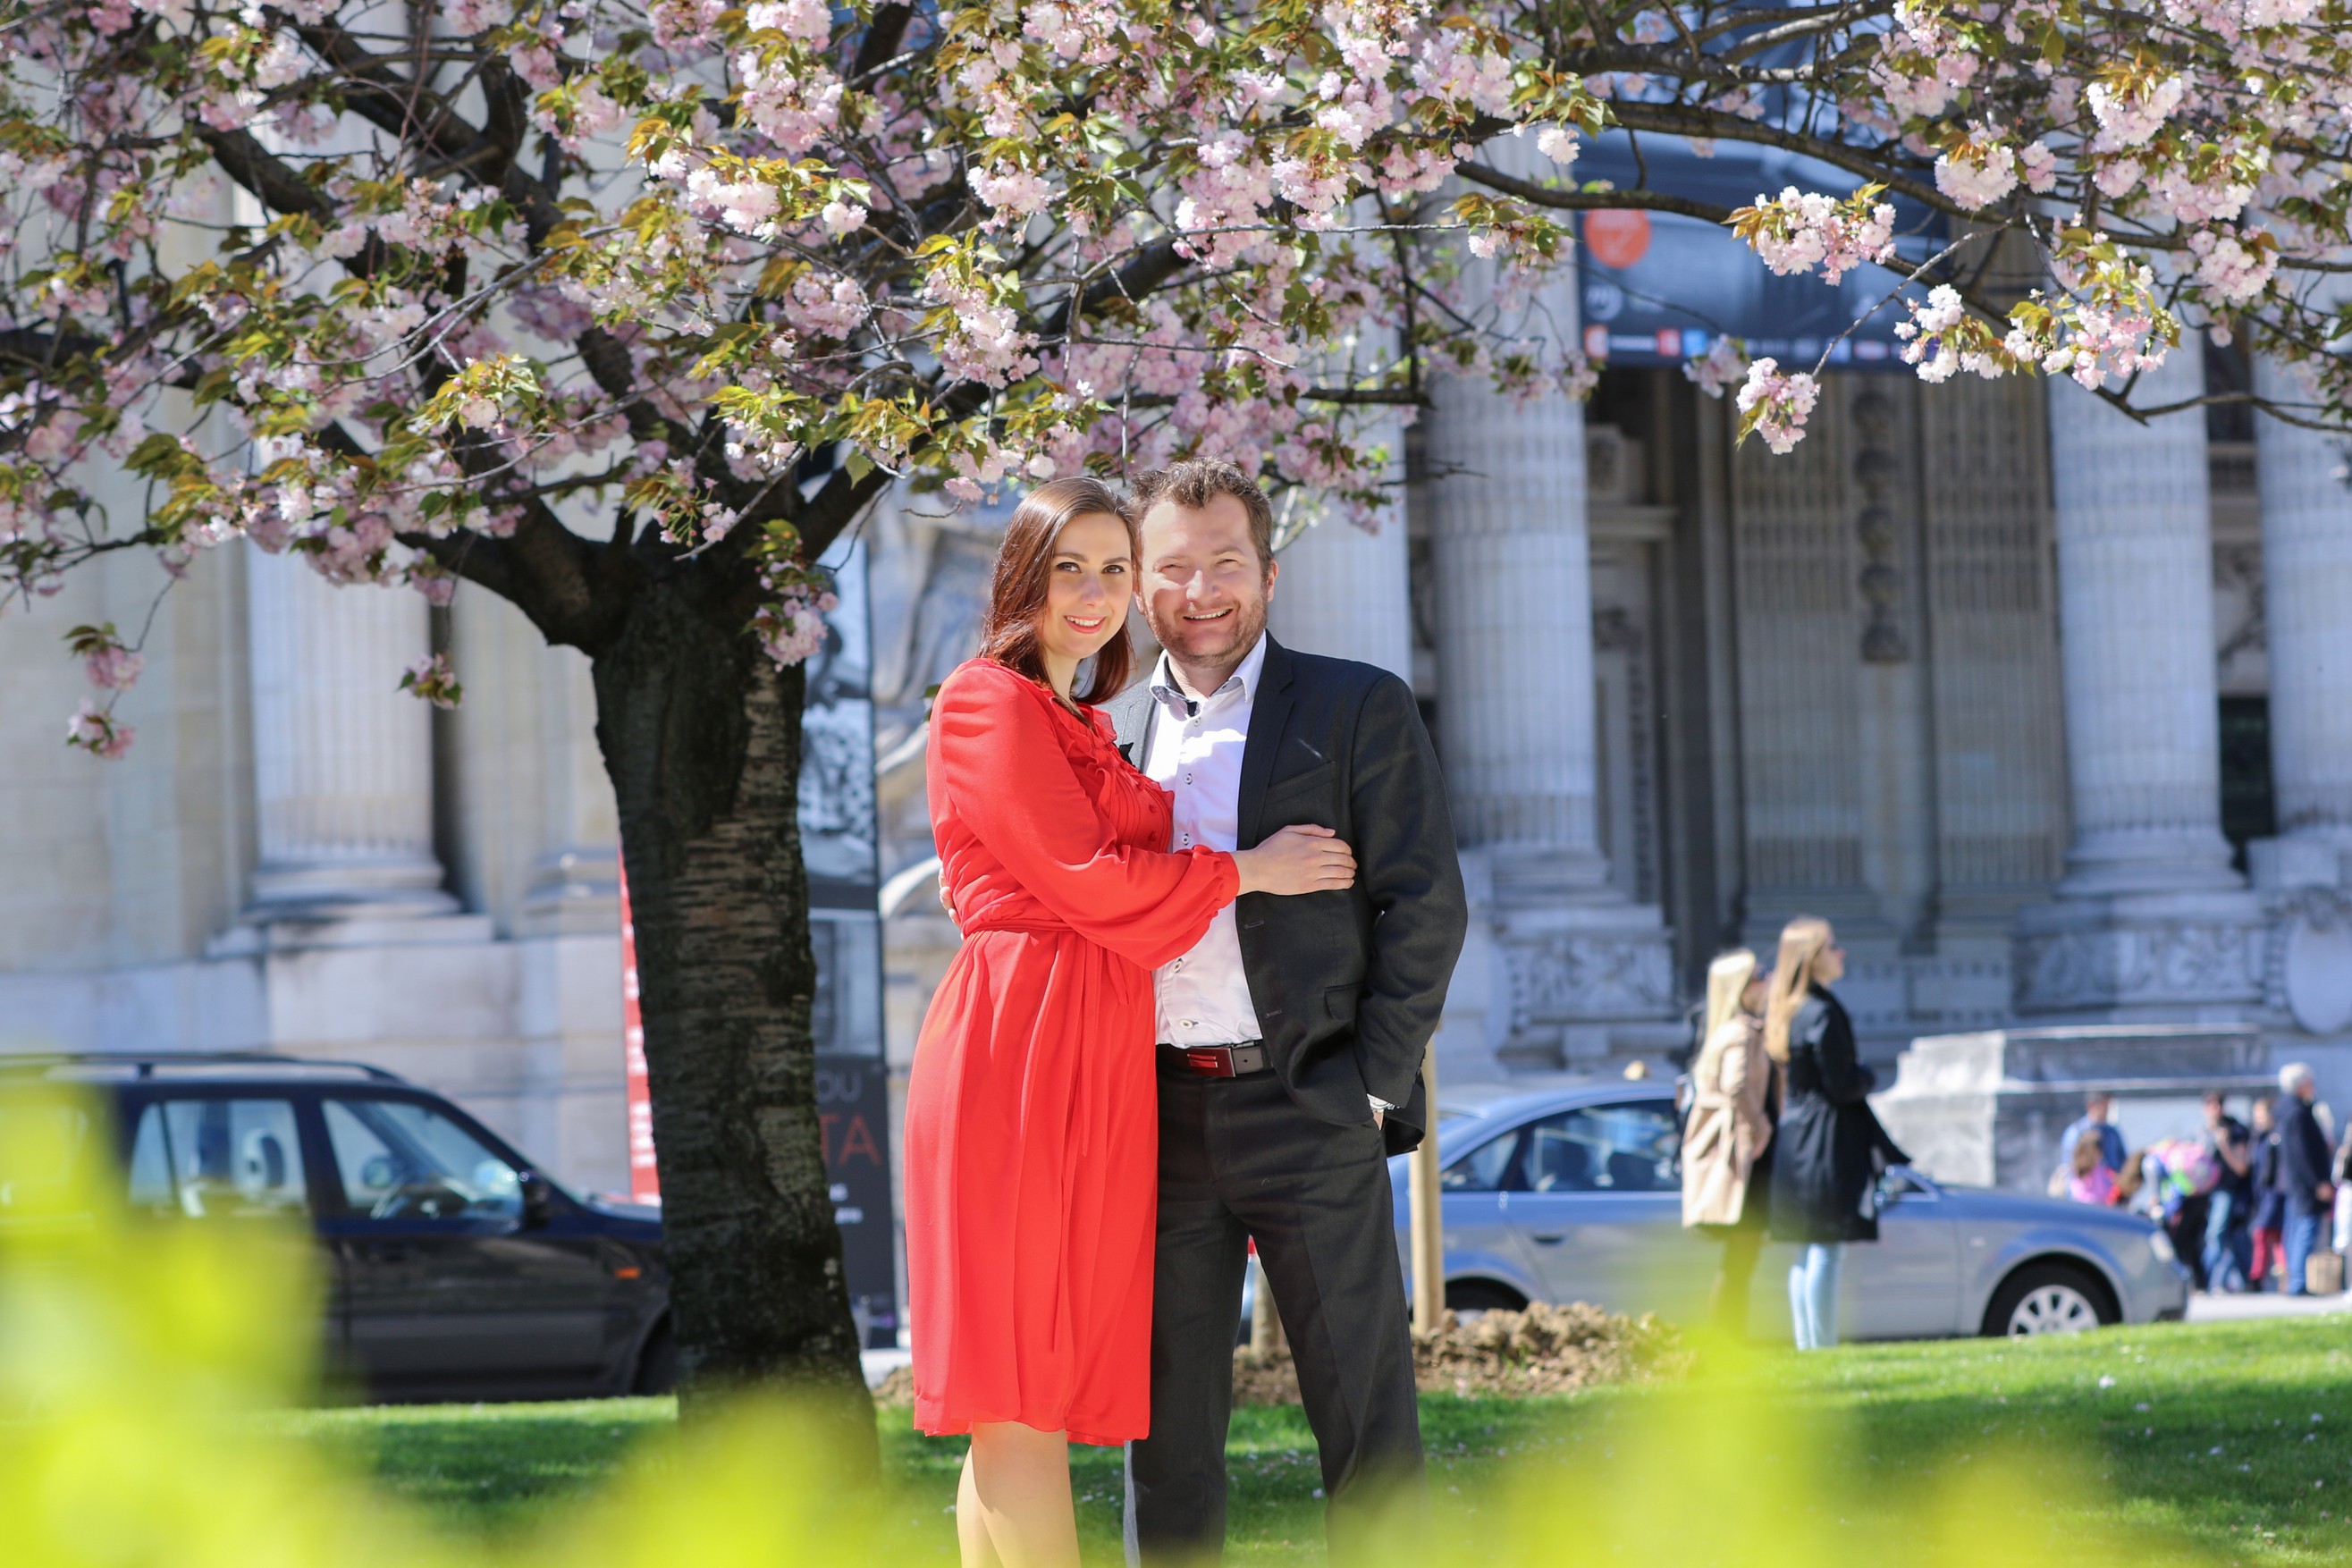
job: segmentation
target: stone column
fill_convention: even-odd
[[[1397,503],[1380,521],[1377,531],[1368,532],[1334,511],[1286,545],[1279,557],[1280,573],[1269,611],[1269,626],[1275,637],[1294,649],[1374,664],[1412,683],[1412,638],[1407,522],[1404,505]],[[1395,427],[1371,439],[1385,441],[1402,470],[1402,428]]]
[[[2234,869],[2220,826],[2218,704],[2214,659],[2208,455],[2201,414],[2192,411],[2141,424],[2063,377],[2051,378],[2048,392],[2062,641],[2061,666],[2074,836],[2054,903],[2021,915],[2014,974],[2021,1013],[2087,1013],[2126,1019],[2233,1016],[2260,1000],[2259,907]],[[2199,395],[2204,385],[2200,344],[2192,338],[2139,383],[2135,401],[2157,405]]]
[[[574,648],[542,646],[531,650],[540,662],[544,767],[543,850],[533,866],[517,924],[530,932],[609,933],[617,928],[619,865],[616,805],[594,735],[595,699],[588,658]]]
[[[1538,1068],[1664,1044],[1654,1025],[1674,1015],[1670,938],[1654,906],[1634,906],[1611,887],[1597,834],[1595,697],[1582,405],[1557,390],[1525,401],[1499,394],[1477,375],[1433,382],[1423,489],[1434,549],[1441,743],[1457,835],[1483,860],[1491,928],[1503,967],[1488,1031],[1507,1065]],[[1577,318],[1571,273],[1500,321],[1505,331],[1574,337]],[[1476,266],[1468,292],[1475,301],[1491,268]],[[1507,141],[1492,149],[1501,155],[1522,150]]]
[[[1444,704],[1441,734],[1458,831],[1465,843],[1509,848],[1496,867],[1498,896],[1507,888],[1548,900],[1605,897],[1608,871],[1597,841],[1592,636],[1581,405],[1558,394],[1521,403],[1466,376],[1436,384],[1426,434],[1438,602],[1437,637]]]
[[[2273,912],[2271,1000],[2307,1033],[2329,1037],[2352,1028],[2352,483],[2347,483],[2347,440],[2258,415],[2256,458],[2263,531],[2263,588],[2270,681],[2269,722],[2278,838],[2250,846],[2250,868]],[[2308,404],[2313,393],[2294,367],[2258,359],[2253,386],[2258,395],[2283,405]]]
[[[434,848],[431,707],[397,688],[401,673],[428,651],[427,608],[422,597],[408,590],[332,585],[299,560],[252,551],[247,558],[258,850],[249,919],[257,921],[425,915],[455,910]]]
[[[2283,835],[2325,841],[2352,850],[2352,478],[2347,477],[2352,448],[2346,439],[2260,416],[2257,424],[2257,474],[2262,512],[2263,595],[2270,675],[2269,711],[2278,826]],[[2256,395],[2283,404],[2309,403],[2313,395],[2292,368],[2263,359],[2255,364]]]

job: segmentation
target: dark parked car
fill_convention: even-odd
[[[378,1068],[263,1055],[0,1057],[0,1092],[35,1083],[82,1085],[112,1112],[110,1132],[133,1209],[211,1224],[264,1215],[307,1220],[318,1242],[327,1290],[326,1354],[335,1380],[379,1400],[482,1400],[590,1396],[666,1391],[675,1364],[658,1209],[564,1193],[509,1145],[448,1100]]]

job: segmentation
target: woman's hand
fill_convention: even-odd
[[[1328,827],[1301,824],[1282,828],[1254,848],[1234,853],[1240,878],[1239,891],[1292,895],[1348,889],[1353,881],[1357,866],[1351,848]]]

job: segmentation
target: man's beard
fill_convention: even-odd
[[[1261,600],[1254,604],[1235,603],[1232,616],[1214,622],[1202,623],[1182,620],[1181,611],[1173,628],[1153,625],[1154,634],[1173,657],[1185,661],[1213,664],[1244,656],[1263,633],[1266,621],[1265,601]],[[1206,647],[1182,635],[1186,633],[1199,634],[1211,629],[1230,632],[1230,638]],[[1179,634],[1175,640],[1166,635],[1170,629]]]

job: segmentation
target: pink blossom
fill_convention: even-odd
[[[1938,157],[1934,169],[1937,188],[1967,210],[1977,211],[1999,202],[2016,187],[2019,181],[2016,153],[2002,142],[1973,137],[1955,150]],[[1979,127],[1979,136],[1993,135],[1987,128]]]
[[[2276,268],[2277,255],[2273,248],[2249,245],[2235,236],[2203,228],[2189,235],[2190,250],[2199,258],[2197,279],[2233,306],[2243,306],[2266,289]]]
[[[830,9],[824,0],[757,0],[745,9],[745,24],[755,29],[775,29],[794,39],[811,43],[825,41],[830,36],[832,24]]]
[[[1743,378],[1747,363],[1739,341],[1726,335],[1717,335],[1704,356],[1685,362],[1683,372],[1686,379],[1694,383],[1708,397],[1720,399],[1731,384]]]
[[[1772,452],[1786,455],[1803,437],[1805,422],[1818,401],[1819,386],[1812,376],[1803,372],[1782,376],[1775,359],[1764,356],[1749,363],[1747,382],[1737,395],[1737,405],[1743,416],[1743,427],[1762,437]]]
[[[86,700],[68,721],[67,745],[89,751],[93,754],[106,760],[118,759],[127,752],[135,738],[135,728],[113,721],[110,711],[100,710]]]
[[[2098,82],[2089,87],[2084,96],[2102,131],[2094,144],[2097,151],[2128,150],[2145,145],[2180,104],[2187,92],[2187,83],[2177,75],[2143,89],[2118,89]]]
[[[86,675],[93,684],[103,689],[116,690],[126,689],[135,683],[143,668],[143,656],[118,644],[110,644],[89,652],[85,660]]]

